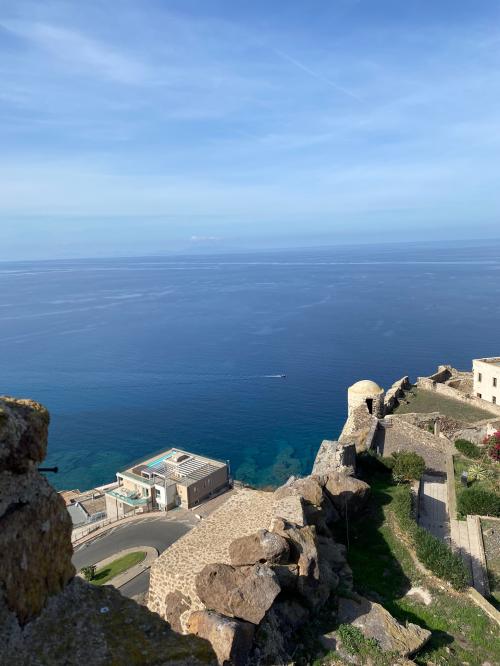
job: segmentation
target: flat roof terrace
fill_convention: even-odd
[[[162,480],[166,480],[188,486],[202,480],[217,470],[227,466],[224,462],[175,448],[154,455],[156,456],[145,460],[118,474],[135,480],[139,480],[149,485],[153,485],[155,476]]]
[[[488,357],[486,358],[474,359],[473,363],[474,362],[480,362],[485,363],[489,365],[494,365],[500,367],[500,357]]]

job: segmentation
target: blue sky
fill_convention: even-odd
[[[119,1],[3,0],[0,9],[0,259],[44,257],[121,255],[188,250],[310,245],[357,241],[500,237],[500,3],[483,1],[289,0],[274,1],[163,0]]]

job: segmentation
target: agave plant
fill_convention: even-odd
[[[479,481],[491,480],[494,476],[494,471],[479,462],[474,464],[470,465],[467,471],[467,475],[469,480],[474,481],[474,480]]]

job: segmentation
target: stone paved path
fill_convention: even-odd
[[[422,478],[422,483],[419,508],[419,524],[425,529],[440,539],[450,542],[450,524],[448,512],[447,486],[445,477],[433,475],[424,475]]]

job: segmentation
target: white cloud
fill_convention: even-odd
[[[55,58],[61,61],[93,72],[101,76],[121,83],[134,84],[143,83],[150,75],[148,68],[138,59],[127,54],[122,53],[108,44],[102,43],[78,31],[45,23],[14,20],[0,23],[3,28],[20,37],[49,53]]]

